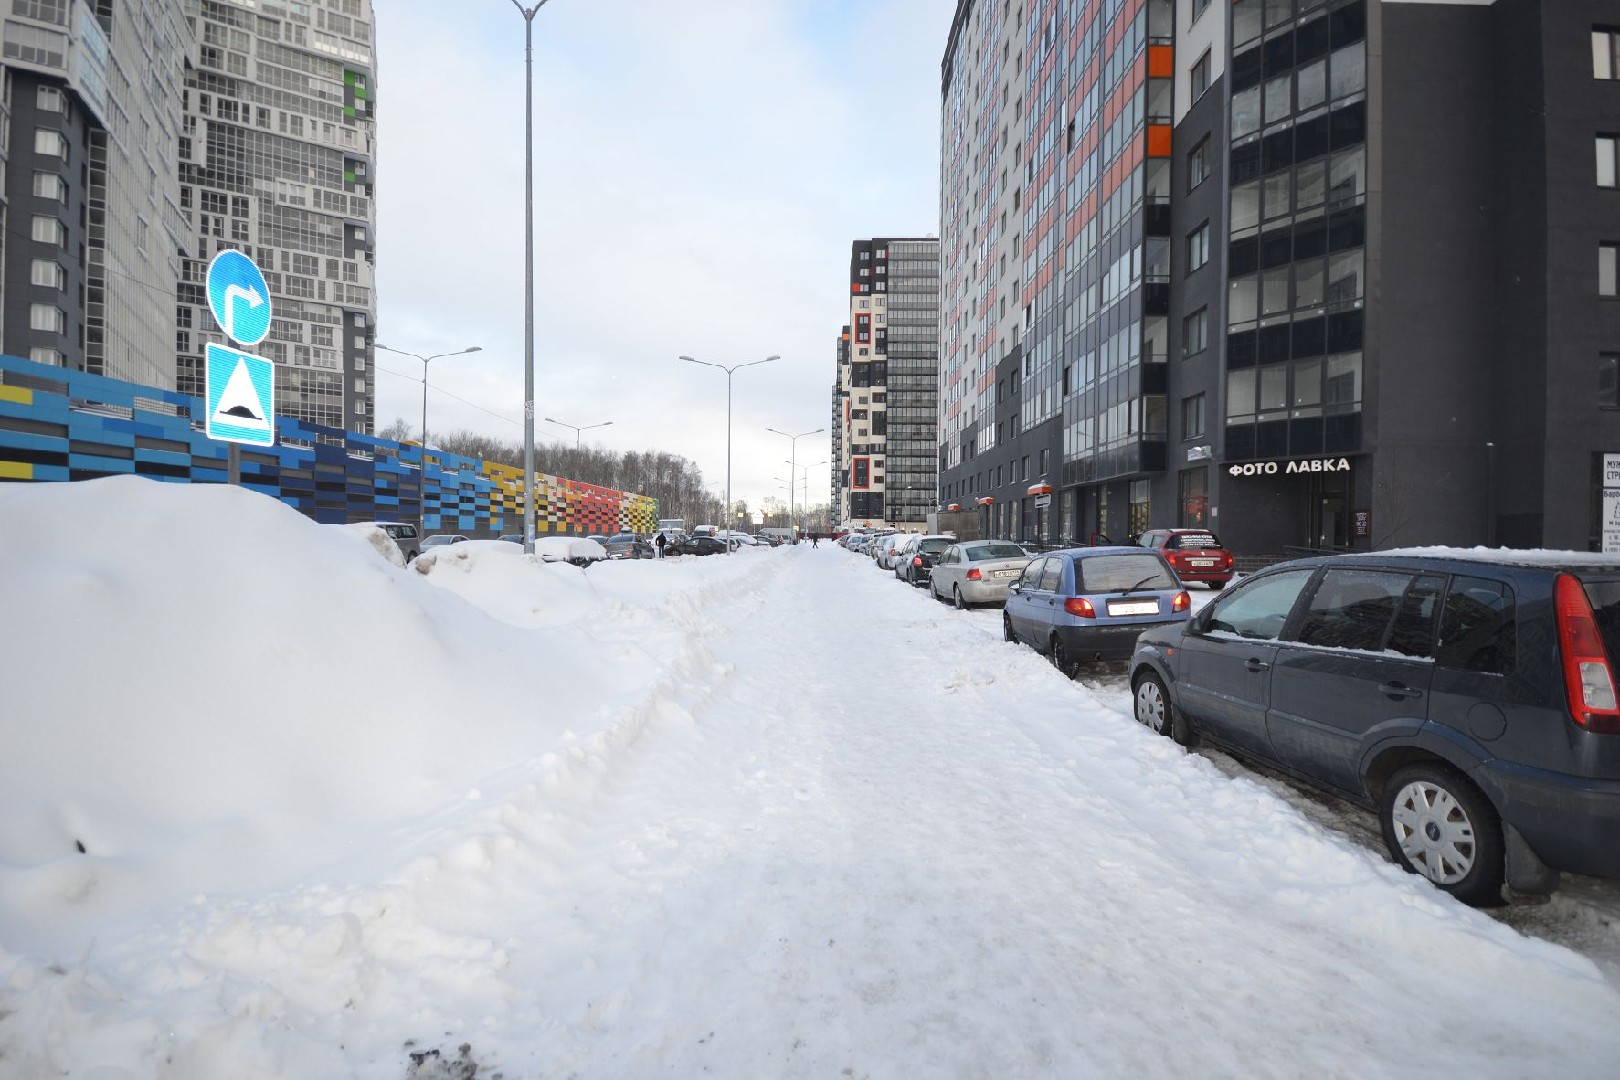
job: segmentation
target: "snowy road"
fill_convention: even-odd
[[[1030,651],[1000,642],[995,612],[955,612],[834,547],[592,568],[532,567],[507,545],[461,545],[424,575],[380,565],[366,547],[270,512],[229,532],[264,538],[241,602],[262,611],[301,573],[307,586],[247,644],[297,659],[269,689],[271,723],[246,764],[223,754],[182,798],[118,784],[130,755],[103,762],[76,740],[29,739],[0,769],[0,945],[0,1076],[461,1078],[456,1056],[479,1077],[1202,1077],[1611,1076],[1620,1053],[1612,883],[1578,883],[1573,896],[1503,921],[1458,905],[1388,863],[1347,814],[1219,755],[1187,754],[1135,724],[1118,677],[1070,683]],[[113,501],[130,558],[82,551],[102,530],[31,547],[0,531],[0,563],[35,567],[16,597],[80,628],[96,610],[111,642],[153,622],[158,596],[189,597],[224,570],[199,553],[160,553],[190,495],[162,493],[176,503],[148,521]],[[284,640],[315,611],[339,626],[357,610],[377,611],[375,650],[415,681],[366,685],[392,737],[352,734],[359,713],[294,707],[340,692],[354,659],[314,643],[290,653]],[[15,698],[49,724],[67,724],[95,688],[50,684],[46,647],[13,632],[0,654],[22,657]],[[140,728],[152,756],[183,753],[173,700],[121,678],[125,726]],[[227,845],[256,852],[252,865],[219,854]]]

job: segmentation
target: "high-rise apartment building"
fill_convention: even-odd
[[[1499,543],[1582,548],[1599,543],[1605,454],[1620,454],[1620,185],[1620,20],[1603,0],[1149,0],[960,0],[945,52],[942,91],[942,499],[983,505],[992,534],[1054,543],[1126,538],[1149,526],[1208,525],[1241,554],[1421,543]]]
[[[849,277],[850,317],[847,339],[839,342],[839,416],[833,429],[841,434],[833,455],[843,466],[835,481],[835,516],[859,524],[890,524],[913,531],[925,527],[927,513],[935,507],[937,486],[938,304],[938,240],[933,238],[881,238],[853,242]]]
[[[196,31],[194,63],[186,72],[179,162],[180,204],[192,228],[176,306],[180,389],[201,393],[205,344],[224,341],[208,310],[203,284],[209,260],[225,247],[250,253],[264,271],[275,309],[270,335],[256,350],[276,362],[277,412],[329,426],[370,433],[374,428],[373,342],[376,305],[373,282],[375,121],[372,4],[367,0],[261,0],[250,6],[216,0],[186,0]]]
[[[181,0],[13,0],[5,8],[3,54],[0,58],[0,118],[5,228],[0,238],[0,352],[160,387],[175,387],[173,292],[188,239],[180,208],[176,157],[181,120],[181,79],[191,42]]]

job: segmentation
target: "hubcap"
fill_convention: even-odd
[[[1397,795],[1391,814],[1395,837],[1402,852],[1416,870],[1437,884],[1454,884],[1464,878],[1473,867],[1476,855],[1474,827],[1461,803],[1446,789],[1427,781],[1414,781],[1404,786]]]
[[[1135,697],[1136,717],[1138,721],[1156,732],[1164,731],[1165,713],[1165,702],[1156,683],[1149,679],[1145,679],[1137,688]]]

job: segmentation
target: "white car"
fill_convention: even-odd
[[[587,538],[549,536],[535,538],[534,553],[545,562],[564,562],[584,568],[594,562],[607,560],[608,553],[601,543]]]

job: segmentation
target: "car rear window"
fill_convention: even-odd
[[[1190,532],[1184,533],[1172,534],[1166,543],[1166,547],[1176,549],[1211,548],[1218,548],[1222,546],[1217,536],[1211,532]]]
[[[1023,558],[1027,557],[1023,549],[1013,543],[989,543],[963,549],[967,554],[969,561],[982,561],[992,559]]]
[[[1596,580],[1582,578],[1582,585],[1593,610],[1595,621],[1607,651],[1611,664],[1620,663],[1620,580]]]
[[[921,551],[929,553],[935,553],[940,552],[951,546],[952,542],[948,539],[930,539],[922,541],[919,546]]]
[[[1075,560],[1080,580],[1076,583],[1080,593],[1116,592],[1134,587],[1144,589],[1169,589],[1177,587],[1176,581],[1170,574],[1159,556],[1151,553],[1136,554],[1102,555]]]
[[[633,534],[616,534],[607,541],[609,543],[629,543],[633,542],[638,538]]]

